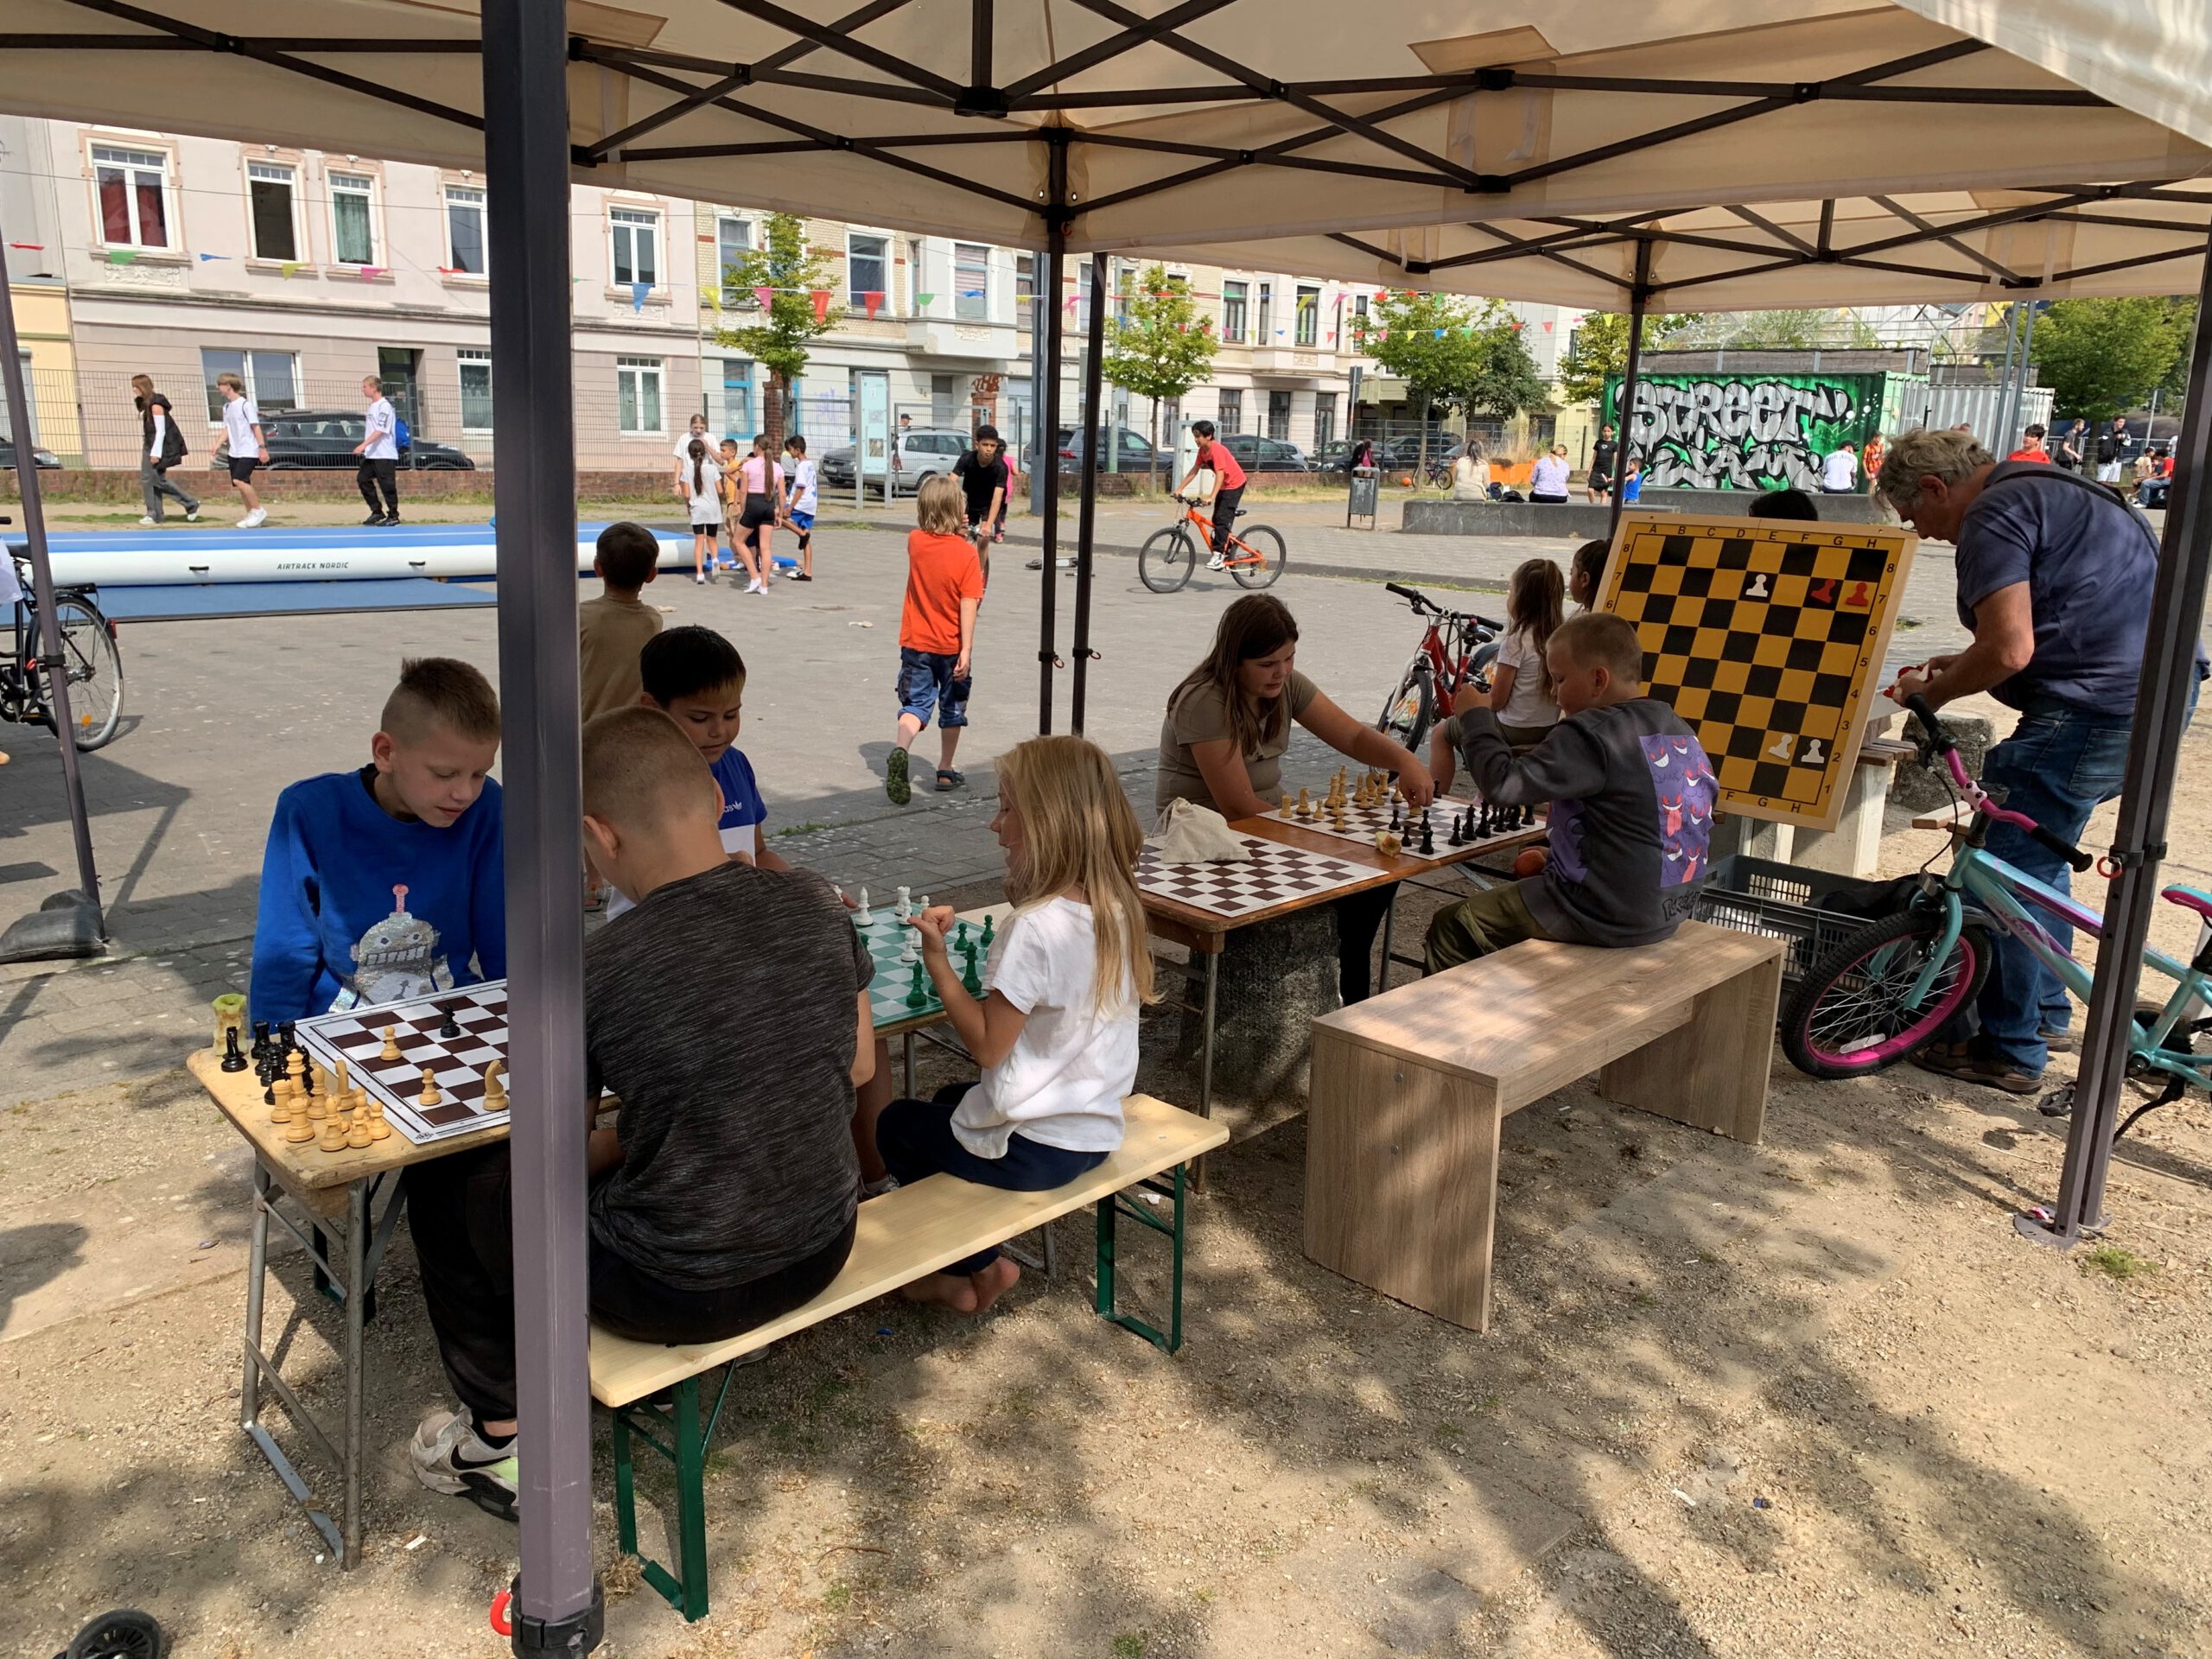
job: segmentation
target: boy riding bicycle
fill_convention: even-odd
[[[1246,474],[1226,447],[1215,442],[1217,429],[1213,422],[1201,420],[1192,423],[1192,432],[1198,442],[1193,465],[1179,486],[1177,494],[1187,493],[1201,470],[1211,470],[1218,481],[1211,510],[1212,529],[1208,569],[1219,570],[1224,569],[1227,546],[1239,502],[1247,482]]]

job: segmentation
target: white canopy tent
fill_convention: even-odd
[[[2081,0],[1936,1],[1521,0],[1483,9],[1443,0],[1374,0],[1354,13],[1308,0],[873,0],[824,23],[770,0],[309,0],[279,11],[239,0],[0,0],[0,109],[484,169],[490,196],[502,690],[505,694],[512,1093],[524,1101],[582,1099],[578,781],[566,191],[573,181],[624,186],[1044,248],[1053,295],[1066,251],[1675,212],[1689,206],[2189,179],[2212,162],[2212,124],[2202,118],[2207,21],[2198,3],[2147,28]],[[556,1133],[556,1115],[520,1112],[513,1129],[521,1408],[525,1422],[518,1652],[584,1652],[598,1641],[600,1595],[590,1566],[582,1136]],[[2189,502],[2199,441],[2178,469],[2161,614],[2202,605],[2205,524]],[[1050,728],[1057,448],[1047,443],[1043,726]],[[2160,730],[2136,759],[2171,775],[2180,702],[2164,686]],[[1061,307],[1039,308],[1049,360],[1059,359]],[[1088,537],[1080,549],[1076,660],[1084,652]],[[35,504],[29,537],[43,598],[50,581]],[[1046,430],[1058,423],[1057,375],[1039,388]],[[27,429],[19,375],[7,376],[19,429]]]

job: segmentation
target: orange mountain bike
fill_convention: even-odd
[[[1186,585],[1198,564],[1200,549],[1211,556],[1215,526],[1194,499],[1175,496],[1183,511],[1177,523],[1150,536],[1141,550],[1139,575],[1146,587],[1155,593],[1173,593]],[[1223,566],[1241,586],[1253,590],[1270,586],[1282,572],[1287,555],[1282,536],[1270,526],[1248,525],[1241,535],[1232,529],[1228,536]]]

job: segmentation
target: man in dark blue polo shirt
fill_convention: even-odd
[[[1964,652],[1935,658],[1898,687],[1899,696],[1918,690],[1934,706],[1985,691],[2020,713],[2013,731],[1988,752],[1981,783],[2065,841],[2079,842],[2094,808],[2120,793],[2159,546],[2149,524],[2111,491],[2063,470],[2033,462],[1999,462],[1967,432],[1914,430],[1895,442],[1877,484],[1878,491],[1921,536],[1955,543],[1959,616],[1974,637]],[[2070,1046],[2071,1006],[2063,985],[2025,947],[2001,933],[1979,1003],[1980,1041],[1933,1044],[1916,1058],[1927,1068],[2021,1095],[2037,1092],[2050,1048]],[[2069,886],[2066,864],[2018,830],[1999,824],[1989,832],[1990,854],[2062,893]],[[2071,929],[2054,916],[2038,917],[2063,950],[2070,949]]]

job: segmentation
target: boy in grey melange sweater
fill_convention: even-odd
[[[1548,855],[1541,873],[1493,888],[1439,912],[1426,935],[1426,966],[1433,973],[1530,938],[1606,946],[1629,946],[1664,940],[1689,914],[1705,865],[1717,781],[1704,750],[1671,707],[1641,695],[1642,651],[1632,626],[1611,613],[1583,613],[1563,623],[1549,639],[1546,666],[1563,717],[1535,748],[1516,760],[1488,709],[1471,706],[1460,713],[1461,758],[1483,798],[1509,805],[1550,802]]]

